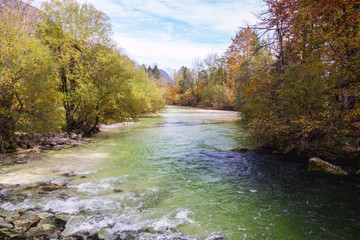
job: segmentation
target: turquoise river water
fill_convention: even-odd
[[[138,239],[232,239],[360,239],[360,183],[357,179],[320,176],[308,173],[305,166],[278,156],[252,152],[242,153],[228,151],[239,146],[249,147],[241,130],[235,123],[237,116],[235,112],[207,110],[169,106],[164,113],[143,118],[140,122],[115,128],[107,127],[92,142],[80,147],[42,154],[35,160],[22,165],[1,166],[0,171],[0,183],[33,185],[39,182],[68,182],[68,188],[52,192],[45,195],[29,194],[20,200],[6,201],[0,199],[0,210],[10,212],[33,208],[49,211],[68,216],[64,236],[84,231],[99,232],[108,239],[114,239],[119,232],[130,230],[153,229],[154,233],[139,233]],[[70,178],[64,177],[64,173],[73,173],[78,177]]]

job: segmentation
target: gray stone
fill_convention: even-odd
[[[44,146],[40,146],[40,150],[50,150],[51,149],[50,145],[42,145]]]
[[[57,145],[52,148],[52,149],[56,151],[58,151],[64,148],[66,146],[62,145]]]
[[[27,160],[21,159],[19,160],[18,160],[14,163],[19,164],[24,164],[28,162]]]
[[[341,168],[341,167],[334,165],[319,158],[315,157],[309,159],[309,164],[308,171],[315,172],[321,172],[333,174],[338,175],[348,175],[348,173],[342,169]]]
[[[76,139],[78,137],[75,133],[71,133],[70,136],[71,139]]]
[[[6,221],[2,218],[0,218],[0,229],[3,228],[11,229],[15,226],[11,223]]]

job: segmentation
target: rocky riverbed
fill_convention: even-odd
[[[46,152],[52,150],[59,151],[59,150],[73,147],[82,145],[88,142],[91,138],[83,138],[82,134],[68,133],[50,133],[46,135],[34,134],[26,134],[22,135],[17,138],[17,143],[19,147],[15,151],[10,153],[0,154],[0,165],[17,164],[24,164],[35,159],[39,153]]]
[[[186,240],[193,238],[182,234],[175,229],[171,228],[161,231],[154,230],[153,228],[149,228],[134,230],[125,230],[110,234],[105,231],[91,232],[87,231],[77,232],[70,235],[65,235],[64,230],[72,214],[58,213],[50,209],[45,209],[38,207],[10,211],[10,206],[7,211],[0,209],[0,239],[8,240],[12,239],[19,240],[55,239],[74,240],[96,240],[105,239],[124,240],[147,239],[168,239],[168,236],[172,236],[171,239]],[[62,175],[66,178],[63,182],[45,182],[34,184],[0,185],[0,197],[4,200],[8,201],[9,205],[15,205],[25,201],[27,197],[31,196],[40,199],[52,194],[58,195],[59,198],[66,200],[72,195],[74,191],[71,187],[71,181],[77,178],[87,178],[71,172]],[[217,240],[226,239],[219,235],[215,235],[208,238],[210,240]],[[114,189],[113,193],[123,193],[122,189]]]

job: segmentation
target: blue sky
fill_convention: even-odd
[[[198,58],[202,59],[210,53],[217,53],[222,54],[231,43],[231,39],[235,34],[240,26],[244,26],[246,21],[252,24],[256,22],[256,18],[253,13],[258,12],[264,8],[263,0],[149,0],[87,0],[94,5],[97,9],[102,11],[109,16],[113,25],[114,39],[121,48],[125,49],[128,55],[139,63],[148,65],[156,63],[161,69],[179,69],[182,65],[191,66],[194,59]],[[81,0],[78,2],[85,2],[86,0]]]

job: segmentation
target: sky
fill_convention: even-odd
[[[254,24],[257,19],[254,14],[265,8],[262,0],[79,0],[82,4],[86,1],[92,4],[99,10],[103,12],[109,16],[113,27],[113,37],[119,47],[123,48],[128,55],[140,64],[150,65],[157,64],[159,68],[169,71],[172,69],[177,70],[182,66],[191,66],[195,58],[203,59],[210,53],[216,53],[221,54],[225,52],[239,28],[247,23]]]

